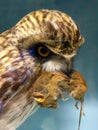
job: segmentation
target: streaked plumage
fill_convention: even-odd
[[[13,27],[0,35],[0,103],[2,104],[0,108],[0,130],[14,130],[29,116],[39,107],[38,103],[35,101],[31,93],[32,88],[35,81],[39,78],[43,71],[54,72],[62,72],[66,74],[68,77],[72,73],[73,59],[77,52],[77,50],[83,42],[83,38],[80,34],[79,29],[75,22],[67,15],[59,11],[49,10],[40,10],[38,11],[32,12],[23,18]]]

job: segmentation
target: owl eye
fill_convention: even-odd
[[[47,50],[49,49],[43,46],[39,46],[37,49],[37,52],[40,56],[45,57],[49,56],[50,52],[51,51]]]

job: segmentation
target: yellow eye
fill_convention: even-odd
[[[50,53],[50,52],[46,47],[42,46],[40,46],[40,48],[39,46],[37,50],[39,55],[43,57],[47,57]]]

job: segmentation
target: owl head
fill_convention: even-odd
[[[37,64],[34,66],[40,66],[42,70],[49,71],[61,71],[67,74],[68,74],[71,72],[74,58],[78,49],[82,43],[83,43],[84,39],[80,34],[79,28],[77,24],[73,21],[71,17],[64,13],[59,11],[53,10],[37,10],[39,11],[32,12],[23,18],[11,29],[11,33],[12,33],[16,40],[15,44],[24,52],[25,50],[28,54],[29,52],[30,60],[32,56],[32,58],[35,59]]]
[[[73,21],[71,17],[64,13],[59,11],[53,10],[46,10],[42,9],[34,12],[32,12],[24,17],[13,27],[0,35],[0,42],[2,49],[3,53],[4,51],[5,61],[4,58],[1,60],[3,70],[1,74],[1,75],[9,75],[7,73],[11,73],[20,82],[20,78],[22,83],[24,82],[26,76],[25,75],[29,76],[33,74],[40,73],[40,71],[45,71],[52,72],[57,71],[62,72],[68,75],[71,73],[73,65],[73,60],[76,54],[78,49],[82,44],[84,42],[84,38],[81,36],[79,28],[77,24]],[[6,56],[9,60],[6,61]],[[8,76],[3,76],[4,78]],[[5,74],[4,73],[5,70]]]

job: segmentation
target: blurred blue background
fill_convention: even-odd
[[[82,34],[85,38],[85,43],[81,48],[79,51],[77,58],[76,56],[75,64],[74,68],[81,72],[85,78],[87,82],[88,86],[88,91],[86,95],[85,96],[85,115],[82,119],[81,128],[81,130],[98,130],[98,92],[97,94],[98,88],[97,84],[98,78],[98,27],[98,0],[0,0],[0,33],[6,30],[11,27],[20,20],[23,16],[32,11],[44,8],[45,9],[53,9],[62,11],[68,14],[79,24],[81,31]],[[25,123],[16,130],[77,130],[78,122],[79,110],[78,110],[74,107],[75,101],[73,100],[69,100],[68,102],[64,102],[60,101],[60,107],[55,110],[51,109],[47,109],[41,108],[24,122]]]

